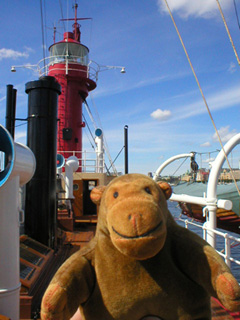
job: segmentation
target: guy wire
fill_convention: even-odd
[[[224,148],[223,144],[213,118],[209,107],[207,102],[200,84],[195,71],[192,64],[189,56],[181,36],[177,26],[173,17],[172,13],[168,4],[167,0],[164,0],[167,7],[168,11],[173,23],[179,38],[190,66],[196,81],[201,94],[206,107],[212,123],[218,138],[220,144],[224,154],[224,156],[229,167],[233,180],[239,195],[240,197],[240,191],[237,184],[236,180],[234,177],[232,169]]]

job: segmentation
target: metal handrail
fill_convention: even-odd
[[[206,240],[207,236],[207,231],[213,232],[214,234],[224,238],[224,254],[222,251],[216,250],[224,259],[226,263],[229,267],[231,266],[231,262],[233,262],[240,266],[240,260],[234,259],[231,255],[232,248],[231,247],[231,240],[240,244],[240,238],[236,237],[233,236],[228,233],[220,231],[220,230],[209,228],[206,223],[202,225],[192,221],[186,218],[187,219],[183,219],[179,217],[175,219],[184,223],[186,229],[187,228],[188,230],[188,226],[191,225],[203,230],[203,239]]]
[[[225,155],[228,155],[233,149],[236,145],[240,144],[240,132],[234,136],[225,144],[224,149],[220,151],[218,155],[212,164],[212,168],[211,169],[207,186],[207,192],[206,196],[201,197],[197,197],[184,194],[178,195],[173,193],[170,200],[174,201],[192,203],[199,204],[205,206],[203,214],[205,212],[207,222],[210,228],[207,231],[207,240],[215,249],[215,233],[210,230],[215,230],[216,226],[216,212],[218,207],[223,208],[227,210],[231,210],[232,202],[229,200],[221,199],[217,199],[217,189],[218,179],[223,164],[225,160]],[[189,154],[184,154],[175,156],[171,158],[166,161],[158,168],[154,177],[155,181],[157,177],[166,166],[177,159],[185,157],[190,157],[191,153]]]
[[[82,170],[82,172],[92,172],[90,173],[99,172],[106,172],[104,164],[104,154],[102,155],[103,157],[103,165],[100,165],[98,160],[96,152],[94,152],[88,151],[90,152],[84,151],[58,151],[59,154],[66,154],[71,156],[75,156],[78,159],[79,163],[79,168],[83,169]],[[91,156],[92,154],[92,158]]]
[[[95,67],[93,61],[89,61],[87,64],[81,61],[80,62],[81,58],[79,56],[59,55],[49,56],[43,59],[38,62],[37,66],[36,66],[40,76],[48,75],[49,69],[49,67],[51,67],[57,64],[61,63],[65,66],[62,68],[58,68],[55,70],[62,70],[71,71],[84,72],[86,73],[86,77],[91,79],[97,82],[98,78],[98,73],[99,71],[97,65]],[[81,70],[78,69],[80,68],[75,68],[71,66],[75,66],[74,65],[78,66],[81,65],[87,67],[87,71]],[[69,67],[70,63],[71,67]]]

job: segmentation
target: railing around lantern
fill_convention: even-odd
[[[52,68],[56,65],[57,67],[53,69],[56,71],[65,71],[67,75],[69,71],[75,71],[81,73],[83,77],[89,78],[95,81],[97,81],[99,71],[97,66],[94,67],[94,65],[93,61],[87,61],[80,56],[66,55],[53,55],[55,56],[50,56],[45,58],[45,59],[40,60],[36,67],[40,76],[47,75],[48,75],[49,70],[50,66]],[[79,69],[79,65],[87,67],[87,70]],[[62,67],[58,66],[62,64]]]
[[[32,65],[28,64],[24,65],[15,65],[11,66],[11,72],[16,72],[16,68],[23,68],[30,69],[37,73],[39,77],[48,75],[50,66],[52,71],[58,71],[62,72],[63,70],[67,75],[71,71],[77,72],[81,73],[81,76],[92,80],[97,83],[98,79],[98,74],[100,72],[112,69],[119,69],[122,74],[126,73],[125,67],[121,66],[110,66],[100,65],[92,60],[88,61],[85,57],[81,56],[76,56],[67,54],[65,55],[56,55],[47,57],[39,61],[38,64]],[[85,68],[79,68],[79,66],[87,67]]]

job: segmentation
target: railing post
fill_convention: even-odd
[[[230,259],[231,255],[231,245],[230,241],[229,236],[226,232],[224,236],[225,240],[225,262],[229,267],[229,268],[231,267],[231,263]]]
[[[206,221],[203,225],[203,238],[206,242],[207,233],[206,228],[207,230],[207,225]]]
[[[213,230],[216,230],[217,223],[216,218],[216,214],[217,206],[213,204],[214,202],[214,200],[212,198],[209,202],[209,203],[207,206],[208,213],[207,222],[206,221],[207,228],[209,228]],[[215,231],[211,231],[207,230],[207,242],[214,248],[216,248],[216,236],[214,232]]]

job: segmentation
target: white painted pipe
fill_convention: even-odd
[[[19,210],[19,187],[27,183],[32,177],[34,173],[36,164],[34,155],[28,147],[14,142],[10,134],[4,127],[0,125],[0,151],[5,153],[6,165],[0,173],[0,244],[0,302],[0,313],[14,320],[19,320],[20,318],[19,312],[20,290],[21,283],[19,281],[20,277],[19,270]]]
[[[209,204],[207,208],[209,213],[208,216],[207,222],[207,226],[212,229],[216,229],[216,213],[217,207],[213,205],[212,204],[212,200],[210,199],[216,199],[217,197],[217,188],[218,180],[221,170],[222,167],[226,159],[225,158],[224,151],[227,156],[230,153],[234,147],[240,143],[240,133],[239,133],[234,136],[225,144],[224,149],[225,150],[221,150],[212,164],[212,168],[209,177],[207,189],[207,199],[209,200]],[[207,234],[207,240],[214,248],[216,244],[216,236],[214,232],[208,231]]]
[[[170,200],[173,201],[180,202],[184,202],[188,203],[197,204],[204,207],[205,206],[209,205],[209,203],[210,203],[217,206],[219,208],[221,208],[227,210],[231,210],[232,208],[232,203],[230,200],[218,199],[212,199],[212,201],[209,200],[209,199],[202,197],[192,196],[184,194],[174,194],[174,192],[171,196]]]
[[[209,176],[207,192],[207,197],[212,198],[216,198],[217,192],[217,187],[219,175],[220,175],[221,169],[226,159],[223,150],[221,150],[212,164],[212,168]],[[236,145],[240,143],[240,133],[239,133],[234,136],[225,144],[224,148],[226,155],[230,155],[229,154]]]
[[[174,162],[176,160],[183,158],[193,157],[194,155],[194,153],[190,153],[188,154],[182,154],[176,155],[168,159],[161,165],[159,167],[156,171],[155,176],[154,174],[153,180],[157,181],[156,180],[159,175],[160,177],[160,175],[164,168],[172,162]]]
[[[79,164],[78,160],[76,156],[72,156],[68,158],[65,165],[65,184],[66,198],[69,199],[74,199],[73,192],[73,172],[76,172],[79,166]]]
[[[95,142],[97,146],[96,150],[97,158],[97,165],[96,172],[99,173],[103,173],[104,165],[103,156],[104,152],[103,141],[103,135],[102,130],[98,128],[95,132],[96,135]]]

